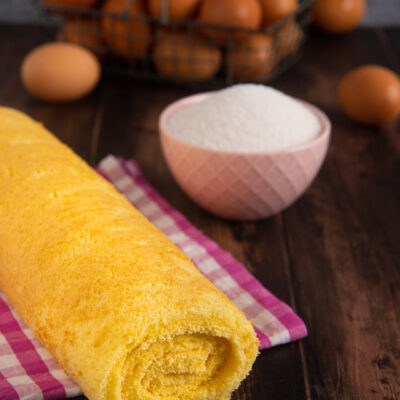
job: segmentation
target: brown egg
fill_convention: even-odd
[[[129,0],[106,0],[103,6],[103,11],[111,13],[117,13],[118,17],[103,16],[101,25],[105,40],[110,47],[116,52],[121,55],[128,58],[132,57],[139,58],[146,54],[150,45],[151,39],[151,32],[149,24],[143,20],[129,19],[126,21],[121,20],[121,15],[126,9],[127,4],[129,4]],[[135,0],[130,7],[128,11],[129,16],[138,17],[145,15],[145,11],[143,1],[139,0]]]
[[[99,49],[101,45],[100,36],[100,30],[98,25],[97,20],[83,19],[80,20],[75,19],[71,20],[67,20],[61,30],[57,35],[57,39],[61,41],[65,41],[71,43],[83,46],[95,52]]]
[[[297,51],[304,36],[303,30],[301,28],[294,18],[290,18],[276,31],[275,39],[276,57],[280,60],[284,58]]]
[[[258,80],[267,79],[273,70],[274,66],[273,38],[271,35],[261,34],[253,34],[243,43],[239,44],[233,49],[231,61],[232,63],[232,73],[235,78],[241,80]]]
[[[392,120],[399,116],[400,112],[400,79],[395,73],[388,69],[381,66],[373,65],[366,65],[352,70],[341,80],[338,93],[340,102],[345,112],[353,119],[359,122],[367,124],[383,124]]]
[[[205,23],[217,24],[236,27],[249,28],[256,28],[260,27],[262,15],[261,6],[257,0],[203,0],[200,10],[199,20]],[[226,43],[229,39],[229,34],[224,30],[211,28],[204,30],[204,33],[215,40],[220,43]],[[243,32],[234,34],[234,40],[243,40],[246,36]]]
[[[314,25],[320,29],[332,33],[344,33],[353,30],[360,22],[365,14],[366,6],[365,0],[316,0],[312,8],[314,21]]]
[[[168,0],[168,16],[173,19],[184,19],[190,17],[195,11],[201,0]],[[155,16],[160,17],[162,12],[162,4],[164,0],[149,0],[148,5],[149,10],[151,14]]]
[[[267,26],[273,25],[274,23],[288,15],[293,13],[297,10],[298,6],[298,0],[261,0],[261,3],[263,11],[264,25]]]
[[[207,43],[201,39],[189,38],[184,34],[173,33],[175,34],[164,34],[160,36],[159,42],[155,44],[153,55],[153,60],[158,70],[163,76],[180,81],[203,81],[211,78],[218,70],[221,64],[221,54],[219,49]]]
[[[100,76],[100,65],[96,58],[91,52],[84,48],[73,44],[53,42],[39,46],[27,54],[22,64],[21,71],[21,79],[26,89],[34,96],[42,100],[56,102],[65,102],[79,99],[88,93],[95,87],[99,80]]]
[[[44,0],[44,3],[50,5],[57,5],[71,7],[80,7],[89,8],[94,6],[97,2],[97,0]]]

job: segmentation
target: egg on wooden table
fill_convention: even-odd
[[[101,71],[100,64],[94,55],[88,50],[82,47],[68,43],[51,42],[37,47],[27,54],[22,64],[21,71],[21,77],[23,84],[28,92],[39,99],[52,102],[64,102],[76,100],[84,96],[88,93],[95,87],[99,80]]]
[[[344,33],[352,30],[359,24],[365,14],[366,6],[365,0],[316,0],[312,8],[312,10],[314,21],[314,25],[321,30],[331,33]]]
[[[354,69],[344,76],[340,83],[338,93],[340,102],[347,115],[356,121],[367,124],[379,125],[390,121],[398,117],[400,113],[400,79],[394,72],[384,67],[376,65],[366,65]]]

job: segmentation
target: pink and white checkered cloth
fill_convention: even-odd
[[[306,337],[307,331],[303,322],[290,307],[279,300],[267,290],[237,261],[228,253],[219,248],[217,244],[205,236],[190,223],[187,219],[164,200],[145,179],[135,161],[119,159],[109,155],[99,164],[98,171],[116,187],[138,209],[185,252],[205,275],[240,308],[253,323],[260,341],[260,350]],[[0,400],[24,399],[29,400],[47,399],[51,400],[77,396],[82,393],[76,383],[66,375],[56,361],[34,336],[10,305],[0,290]]]

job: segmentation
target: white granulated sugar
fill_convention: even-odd
[[[275,89],[263,85],[251,84],[239,84],[214,93],[202,101],[183,108],[171,115],[167,121],[167,129],[169,133],[181,141],[198,147],[221,151],[234,152],[272,152],[297,146],[311,141],[319,134],[321,127],[317,117],[309,110],[296,100]]]

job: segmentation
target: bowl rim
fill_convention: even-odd
[[[221,155],[238,156],[254,156],[281,155],[291,153],[308,149],[313,146],[317,145],[321,142],[329,142],[331,131],[331,123],[327,115],[320,109],[316,106],[304,100],[291,96],[290,97],[303,105],[317,117],[321,125],[321,130],[315,138],[308,142],[295,146],[283,149],[272,151],[245,152],[241,151],[237,152],[233,151],[217,150],[191,144],[179,139],[169,132],[167,128],[167,120],[173,113],[185,107],[201,101],[217,91],[207,91],[186,96],[171,103],[163,109],[159,117],[159,122],[158,124],[160,135],[164,135],[176,141],[193,149],[205,151]]]

